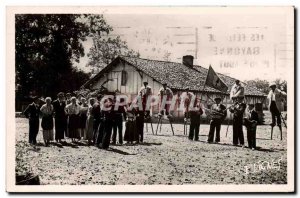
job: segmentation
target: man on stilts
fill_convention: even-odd
[[[281,141],[282,139],[282,134],[281,117],[282,105],[282,101],[287,95],[286,93],[276,88],[276,84],[275,83],[271,83],[270,88],[271,89],[269,93],[267,98],[268,98],[269,109],[272,115],[272,121],[271,125],[272,129],[271,134],[271,140],[272,138],[272,134],[274,126],[276,126],[276,120],[277,122],[277,126],[279,127],[281,134]]]

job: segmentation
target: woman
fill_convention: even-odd
[[[85,138],[88,142],[88,146],[89,144],[90,146],[93,139],[93,127],[94,117],[92,113],[94,102],[95,104],[95,100],[94,98],[90,98],[89,100],[89,104],[88,108],[86,124],[85,137]]]
[[[83,138],[84,138],[85,134],[87,118],[88,104],[86,103],[86,99],[82,97],[81,100],[80,110],[79,119],[80,119],[79,122],[80,122],[79,125],[80,137]]]
[[[71,99],[71,103],[66,106],[66,112],[68,116],[68,130],[69,138],[71,138],[72,142],[75,142],[75,139],[80,139],[79,130],[79,120],[80,107],[76,102],[76,97],[72,97]]]
[[[126,127],[124,136],[124,140],[127,141],[127,144],[133,144],[133,141],[138,141],[139,139],[138,130],[137,132],[136,115],[136,110],[137,109],[133,108],[130,110],[126,108],[126,118],[127,116],[126,123]]]
[[[52,104],[51,103],[51,98],[49,97],[48,96],[45,100],[46,104],[43,105],[40,110],[42,114],[42,121],[41,125],[43,129],[43,137],[45,144],[46,147],[49,146],[51,140],[52,142],[53,138],[53,109],[54,109]]]

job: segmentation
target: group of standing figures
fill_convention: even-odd
[[[65,94],[61,92],[57,96],[57,100],[52,102],[50,97],[45,98],[45,104],[39,107],[37,98],[25,109],[24,114],[29,120],[29,143],[36,145],[36,139],[39,129],[39,116],[42,115],[42,120],[41,125],[43,129],[43,138],[47,147],[54,136],[56,141],[60,142],[67,137],[73,142],[79,141],[83,139],[87,140],[89,145],[92,144],[101,148],[107,149],[111,143],[116,144],[117,135],[119,144],[123,144],[123,121],[126,120],[126,125],[124,137],[124,141],[131,143],[139,143],[144,141],[144,124],[146,119],[150,118],[150,111],[146,109],[147,99],[152,93],[152,89],[145,81],[138,94],[142,102],[142,107],[129,108],[131,104],[126,104],[121,97],[116,106],[117,97],[102,99],[102,95],[87,100],[80,95],[76,98],[69,93]],[[215,103],[208,110],[201,104],[201,100],[196,99],[193,105],[191,105],[192,98],[196,96],[186,88],[181,97],[187,98],[184,101],[185,110],[184,115],[185,122],[188,118],[191,122],[188,138],[195,141],[199,140],[200,118],[204,111],[208,111],[210,116],[210,127],[207,142],[210,143],[214,142],[216,143],[220,142],[220,133],[221,125],[227,114],[227,109],[233,116],[233,122],[232,126],[233,132],[233,145],[240,145],[244,148],[244,143],[243,124],[247,129],[247,133],[248,147],[254,150],[256,147],[256,129],[258,121],[258,116],[253,104],[249,104],[246,112],[247,105],[244,102],[244,88],[237,79],[231,90],[230,97],[233,101],[233,105],[227,108],[221,103],[222,99],[221,97],[214,98]],[[277,89],[275,84],[271,84],[268,97],[269,103],[269,108],[272,115],[272,128],[277,124],[281,131],[281,109],[279,103],[282,97],[287,94]],[[165,82],[159,91],[158,96],[170,100],[174,96],[172,91]],[[169,119],[172,117],[169,103],[160,107],[159,116],[166,115]],[[55,135],[53,133],[53,127],[55,130]]]
[[[39,129],[39,117],[42,116],[41,126],[43,130],[43,137],[46,147],[54,139],[61,144],[63,139],[69,138],[73,142],[79,141],[83,139],[88,141],[88,145],[93,144],[107,150],[109,143],[116,144],[117,134],[118,136],[118,143],[123,145],[123,120],[127,120],[126,124],[126,128],[124,136],[124,140],[130,143],[137,142],[143,142],[144,112],[137,109],[127,110],[127,105],[120,105],[116,111],[114,107],[114,99],[109,98],[104,100],[102,107],[100,103],[102,96],[100,95],[96,98],[90,98],[87,103],[86,99],[81,96],[75,97],[71,97],[71,94],[66,94],[66,96],[61,92],[56,100],[52,102],[50,97],[45,98],[45,104],[39,107],[39,98],[33,98],[34,101],[25,109],[24,114],[29,120],[29,143],[36,145],[36,139]],[[103,111],[102,108],[111,109]]]

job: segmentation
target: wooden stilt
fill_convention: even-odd
[[[153,124],[152,125],[152,120],[150,120],[151,130],[152,128],[152,133],[154,136]]]
[[[156,134],[157,135],[158,130],[160,122],[162,117],[160,115],[159,118],[157,125]]]
[[[174,135],[174,132],[171,120],[170,119],[169,117],[169,121],[173,135]]]
[[[271,139],[272,141],[273,134],[273,130],[274,126],[272,126],[271,131]]]

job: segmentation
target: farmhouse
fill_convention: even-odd
[[[153,93],[157,94],[163,83],[167,83],[174,93],[180,96],[187,86],[197,97],[202,97],[203,103],[208,109],[213,102],[212,100],[217,96],[225,95],[219,91],[209,86],[204,86],[208,70],[202,66],[193,65],[193,57],[188,55],[183,57],[182,63],[153,60],[120,56],[115,59],[92,78],[83,85],[83,87],[93,90],[99,89],[102,86],[112,92],[117,90],[123,94],[125,94],[131,99],[136,96],[142,86],[144,81],[147,81],[152,88]],[[258,112],[260,112],[260,117],[262,121],[262,105],[266,97],[263,93],[259,91],[254,87],[249,86],[243,82],[245,89],[245,99],[248,104],[254,104]],[[229,88],[225,98],[224,98],[223,103],[228,106],[232,104],[232,102],[229,98],[229,92],[236,79],[230,77],[222,74],[218,73],[219,76]],[[178,118],[182,117],[183,113],[175,109],[174,116]],[[151,109],[154,113],[158,111],[158,107]]]

